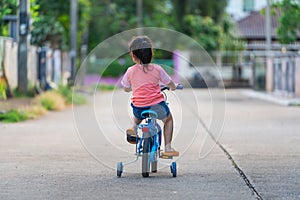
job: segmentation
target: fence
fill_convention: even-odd
[[[300,96],[300,54],[297,52],[271,52],[272,57],[267,57],[265,51],[244,51],[240,52],[216,52],[212,54],[212,58],[205,57],[202,55],[195,54],[194,52],[177,52],[182,56],[177,56],[180,62],[177,67],[181,76],[182,74],[186,80],[187,78],[196,85],[197,85],[196,81],[204,83],[199,86],[207,86],[204,82],[212,81],[217,82],[223,81],[226,87],[242,87],[246,86],[251,87],[256,90],[264,90],[278,94],[292,96]],[[219,84],[210,84],[208,85],[215,86]],[[217,71],[214,66],[219,66]],[[196,76],[195,74],[200,74]]]
[[[40,84],[39,80],[41,69],[41,62],[46,62],[45,76],[48,82],[54,82],[58,83],[62,82],[65,83],[70,75],[69,56],[69,52],[63,52],[59,51],[58,54],[51,50],[47,48],[46,57],[42,59],[39,55],[41,51],[41,48],[34,46],[30,45],[28,46],[27,69],[27,75],[29,86],[35,86]],[[4,75],[3,73],[4,71],[10,88],[16,88],[18,83],[18,64],[17,60],[18,48],[18,44],[12,40],[14,39],[8,38],[0,37],[0,63],[1,61],[0,70],[0,77]],[[54,75],[59,73],[59,78]],[[56,73],[55,74],[55,70],[60,70]]]
[[[179,70],[180,75],[192,82],[201,81],[198,79],[206,79],[205,81],[211,83],[208,85],[214,86],[218,86],[218,82],[223,81],[226,87],[251,87],[255,89],[265,90],[265,68],[266,64],[264,55],[260,52],[250,52],[244,51],[242,52],[216,52],[212,53],[212,58],[207,54],[198,55],[193,52],[178,52],[182,56],[177,56],[182,58],[177,67]],[[218,68],[214,67],[218,65]],[[192,80],[197,79],[199,80]]]
[[[291,55],[283,55],[272,57],[269,58],[267,68],[267,91],[286,96],[295,96],[299,97],[300,95],[300,55],[298,54],[295,54]]]

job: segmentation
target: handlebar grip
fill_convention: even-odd
[[[184,87],[180,84],[178,84],[176,88],[177,89],[182,90],[183,88]]]
[[[171,90],[170,89],[168,86],[161,86],[161,91],[167,90]],[[181,90],[183,89],[183,86],[180,84],[179,83],[176,87],[176,89]]]
[[[167,90],[171,89],[170,88],[166,86],[162,86],[164,87],[161,87],[161,91]]]

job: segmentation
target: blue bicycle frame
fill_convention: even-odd
[[[141,113],[142,117],[146,119],[146,124],[141,124],[137,127],[142,130],[142,137],[139,142],[136,150],[138,154],[141,154],[143,150],[143,143],[145,138],[149,138],[150,140],[150,145],[148,146],[152,148],[146,151],[150,153],[149,163],[150,162],[156,162],[158,158],[154,155],[160,150],[162,133],[160,125],[157,122],[157,118],[158,116],[156,112],[151,110],[146,110]]]

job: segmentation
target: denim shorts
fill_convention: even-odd
[[[136,118],[141,120],[145,118],[141,116],[141,113],[146,110],[150,110],[155,111],[158,115],[158,119],[162,120],[168,117],[170,113],[170,110],[168,106],[165,101],[163,101],[159,103],[151,106],[142,107],[138,107],[134,106],[131,102],[131,105],[133,109],[133,113]]]

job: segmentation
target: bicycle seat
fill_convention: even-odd
[[[141,117],[144,118],[153,117],[154,118],[158,118],[158,116],[157,112],[156,112],[152,110],[145,110],[141,113]]]

